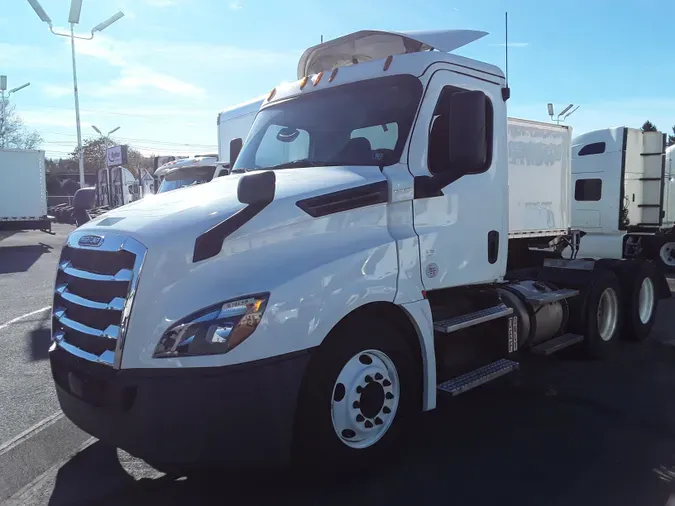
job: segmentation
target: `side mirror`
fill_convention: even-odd
[[[238,181],[237,195],[238,199],[241,203],[252,205],[259,205],[266,206],[274,200],[276,185],[276,174],[272,171],[266,171],[257,173],[247,174]]]
[[[466,174],[483,170],[488,161],[487,116],[487,100],[485,94],[480,91],[455,92],[450,98],[449,133],[449,163],[455,173]]]
[[[243,145],[243,140],[240,138],[235,138],[230,141],[230,146],[229,159],[230,167],[233,167],[235,162],[239,155]]]

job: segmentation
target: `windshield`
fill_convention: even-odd
[[[174,190],[183,187],[212,181],[215,170],[215,166],[200,166],[198,167],[190,167],[170,172],[166,176],[159,188],[157,193],[161,193]]]
[[[413,122],[422,93],[422,86],[418,79],[410,75],[396,75],[348,84],[290,99],[265,108],[258,113],[246,143],[234,166],[233,171],[343,165],[379,166],[391,165],[398,162]]]

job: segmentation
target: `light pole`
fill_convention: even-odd
[[[101,131],[93,124],[92,127],[101,137],[104,143],[104,152],[103,159],[106,176],[106,184],[108,201],[108,205],[111,205],[112,199],[111,195],[110,182],[110,176],[109,171],[107,165],[107,143],[110,135],[120,129],[119,126],[111,130],[104,136]]]
[[[556,119],[554,119],[554,107],[552,103],[548,103],[547,106],[548,110],[548,114],[551,118],[551,120],[556,122],[556,124],[560,125],[560,123],[565,121],[567,117],[568,117],[578,110],[580,106],[576,106],[573,110],[574,104],[570,104],[567,106],[558,114]]]
[[[10,96],[14,93],[23,89],[30,85],[29,82],[10,90],[6,94],[7,86],[7,76],[2,75],[0,78],[0,149],[5,149],[5,140],[6,106]]]
[[[71,0],[68,22],[70,23],[70,33],[60,33],[53,30],[51,18],[47,14],[40,4],[38,0],[27,0],[38,16],[43,22],[47,23],[51,32],[55,35],[67,37],[71,38],[71,44],[73,75],[74,96],[75,106],[77,138],[78,143],[79,163],[80,187],[84,187],[85,183],[84,178],[84,160],[81,137],[79,102],[77,82],[75,52],[75,39],[88,40],[93,39],[95,33],[103,30],[124,16],[124,14],[120,11],[106,20],[92,28],[90,37],[74,36],[74,25],[79,23],[80,14],[83,0]]]

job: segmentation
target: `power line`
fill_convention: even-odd
[[[146,139],[114,136],[114,139],[132,142],[137,142],[170,146],[183,146],[188,147],[211,148],[217,148],[216,144],[183,143],[167,141],[162,141],[150,139]],[[43,132],[44,135],[57,135],[71,137],[75,137],[75,134],[55,132]],[[46,141],[44,142],[53,143],[62,142],[64,143],[69,141]]]

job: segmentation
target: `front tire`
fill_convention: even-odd
[[[416,353],[411,349],[402,330],[383,318],[377,322],[363,319],[347,321],[332,332],[313,356],[304,379],[297,410],[294,443],[295,463],[319,471],[355,471],[381,459],[402,435],[405,424],[420,410],[421,392],[421,375]]]

